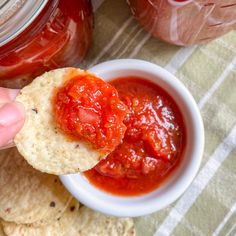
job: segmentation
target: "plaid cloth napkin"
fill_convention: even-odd
[[[189,89],[198,103],[204,121],[206,138],[205,151],[200,171],[190,187],[175,203],[163,210],[147,216],[135,219],[138,236],[164,235],[187,236],[195,235],[200,236],[231,236],[236,235],[236,31],[230,33],[203,46],[195,46],[183,48],[170,45],[153,38],[140,27],[131,15],[125,0],[94,0],[95,20],[94,45],[83,64],[83,68],[88,68],[95,64],[107,60],[121,58],[140,58],[160,65],[176,75]]]

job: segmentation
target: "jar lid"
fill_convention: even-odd
[[[13,39],[29,26],[32,22],[40,13],[48,1],[49,0],[0,0],[0,46],[1,46]]]

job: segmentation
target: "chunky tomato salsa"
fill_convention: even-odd
[[[61,88],[56,89],[53,102],[53,107],[56,124],[63,132],[71,138],[87,142],[92,145],[92,147],[104,154],[109,153],[114,150],[123,138],[126,128],[123,122],[125,116],[127,112],[127,108],[123,102],[119,98],[118,93],[114,87],[100,79],[90,74],[79,76],[69,79]]]
[[[185,134],[182,116],[177,106],[172,98],[162,89],[154,84],[143,79],[130,77],[132,78],[119,78],[110,83],[117,89],[120,98],[128,108],[128,112],[124,119],[124,123],[127,128],[124,138],[116,149],[105,158],[98,163],[94,168],[86,172],[85,175],[92,184],[105,191],[117,195],[138,195],[150,192],[158,187],[169,175],[175,169],[179,162],[184,148]]]
[[[26,29],[14,39],[0,47],[0,86],[18,88],[30,83],[33,79],[47,71],[61,67],[76,66],[85,56],[90,46],[92,39],[92,30],[93,16],[91,2],[87,0],[51,0],[49,1],[41,1],[47,3],[41,12]],[[1,18],[0,23],[1,25],[3,17]],[[18,1],[21,2],[27,2],[25,1]],[[19,11],[22,12],[23,8]],[[3,24],[6,19],[4,19]],[[9,21],[9,26],[11,21]]]

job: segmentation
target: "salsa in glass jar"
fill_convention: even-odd
[[[216,0],[214,1],[204,0],[133,0],[127,0],[133,14],[142,26],[152,34],[152,35],[170,43],[178,45],[189,45],[206,43],[228,32],[236,27],[236,4],[235,0]]]
[[[20,88],[28,84],[37,76],[46,71],[57,68],[71,66],[76,67],[85,56],[90,46],[92,38],[93,16],[91,2],[90,0],[38,0],[34,1],[26,0],[12,0],[8,1],[4,0],[0,5],[0,86],[15,88]]]

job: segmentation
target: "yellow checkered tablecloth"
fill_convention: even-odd
[[[206,140],[204,156],[199,173],[190,187],[175,203],[163,210],[147,216],[134,219],[138,236],[164,235],[187,236],[207,236],[211,235],[218,236],[231,236],[236,235],[236,30],[204,46],[179,47],[168,44],[153,38],[141,28],[132,16],[125,0],[94,0],[95,19],[94,44],[82,66],[86,68],[103,61],[120,58],[140,58],[158,64],[177,76],[189,89],[198,103],[204,121]]]

